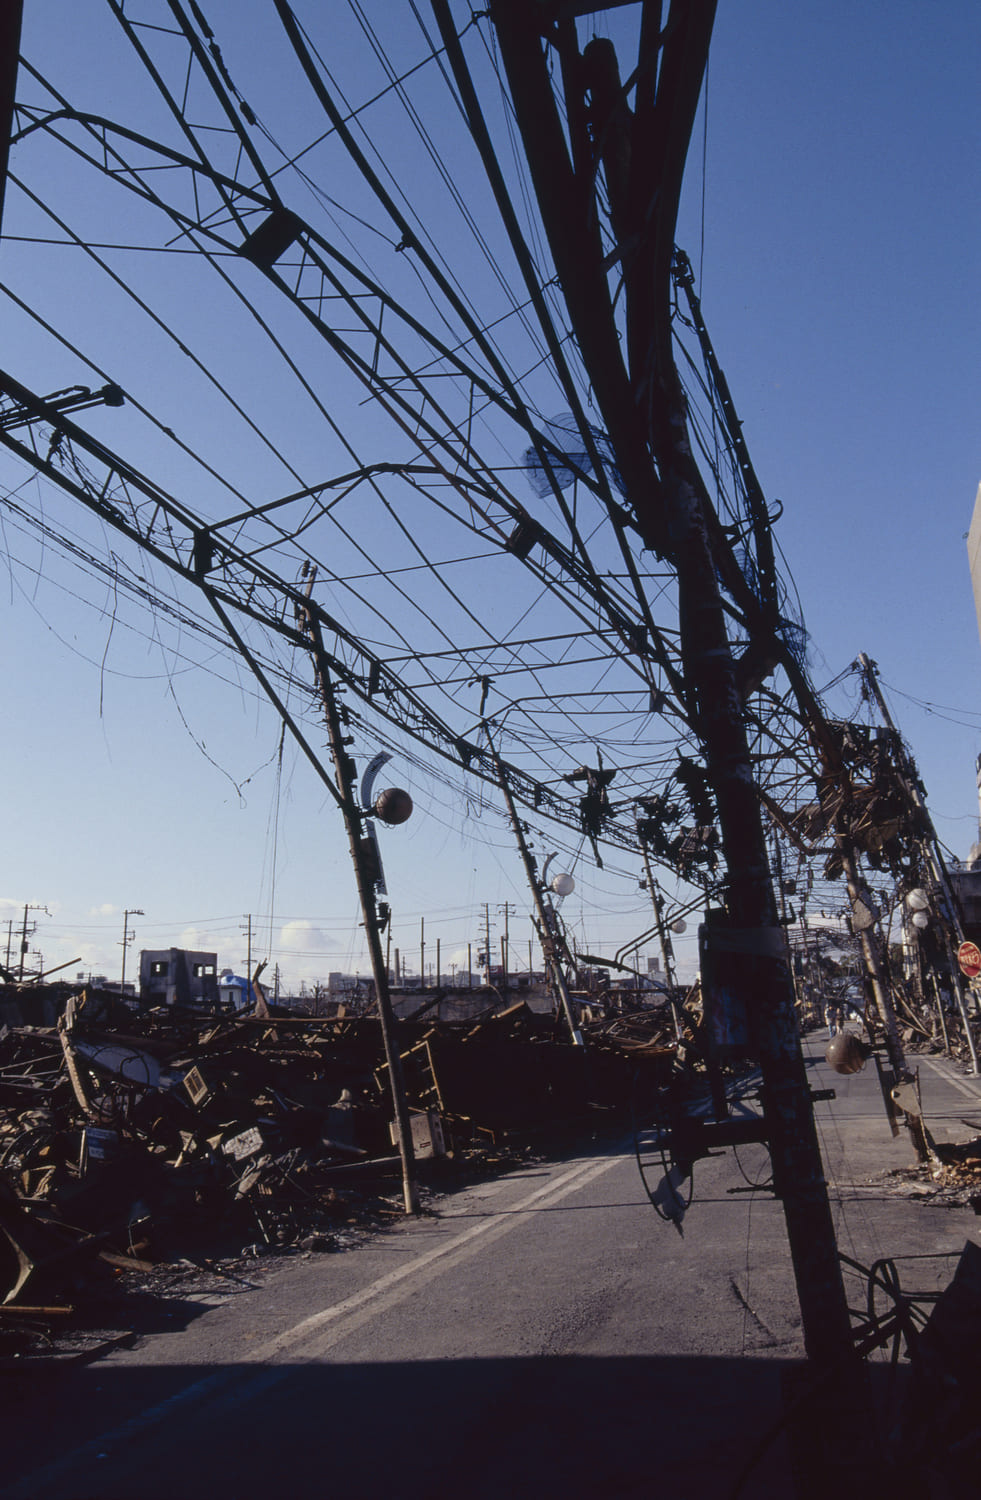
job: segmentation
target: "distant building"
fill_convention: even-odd
[[[247,978],[237,975],[227,969],[222,971],[218,984],[218,995],[222,1010],[229,1010],[235,1012],[243,1011],[250,1007],[250,986]]]
[[[190,1009],[217,1010],[219,1002],[217,967],[217,954],[171,948],[166,950],[142,950],[140,956],[140,1001],[145,1006],[173,1006]]]
[[[122,987],[119,979],[111,979],[105,975],[89,973],[80,970],[77,974],[77,983],[94,990],[106,990],[121,993],[126,1000],[138,1000],[136,983],[127,981]]]

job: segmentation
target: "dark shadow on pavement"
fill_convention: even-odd
[[[253,1497],[356,1496],[361,1500],[503,1500],[574,1500],[580,1496],[726,1500],[764,1437],[780,1424],[784,1388],[801,1363],[781,1359],[556,1357],[419,1362],[90,1367],[51,1383],[6,1379],[0,1387],[8,1421],[4,1458],[6,1500],[58,1496],[58,1500],[249,1500]],[[740,1493],[755,1500],[786,1500],[796,1494],[786,1437],[781,1431],[757,1458]],[[820,1442],[814,1423],[804,1423],[807,1444]]]

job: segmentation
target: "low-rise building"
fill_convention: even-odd
[[[142,950],[140,956],[140,1001],[143,1006],[173,1006],[190,1009],[217,1010],[219,1002],[218,987],[217,954],[171,948],[166,950]]]

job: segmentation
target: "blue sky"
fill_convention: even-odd
[[[963,543],[981,471],[978,413],[978,107],[975,75],[981,24],[975,5],[865,7],[744,1],[719,5],[704,109],[692,144],[679,238],[695,265],[702,305],[767,496],[785,507],[776,534],[803,604],[815,684],[839,678],[860,650],[877,660],[891,709],[916,754],[940,837],[961,856],[977,836],[978,639]],[[4,602],[7,727],[2,743],[7,858],[0,913],[4,925],[33,902],[45,965],[80,957],[78,969],[118,972],[123,907],[141,907],[135,946],[201,945],[235,968],[245,957],[245,913],[289,980],[366,967],[345,841],[334,809],[289,741],[243,667],[213,643],[131,603],[110,576],[87,577],[15,530],[7,514]],[[161,432],[170,427],[238,490],[269,498],[365,461],[406,459],[406,442],[346,384],[323,345],[268,286],[227,267],[289,347],[313,394],[275,368],[253,317],[199,257],[168,252],[160,220],[44,137],[15,147],[11,170],[85,240],[156,248],[105,251],[106,260],[160,315],[156,325],[76,246],[38,242],[65,236],[19,187],[8,190],[0,280],[160,420],[155,429],[133,407],[84,413],[83,424],[208,516],[233,514],[239,503]],[[439,937],[444,971],[480,939],[486,902],[498,940],[508,902],[515,959],[526,959],[529,903],[513,844],[491,792],[447,786],[423,765],[394,762],[418,809],[408,826],[382,834],[397,944],[416,968],[423,918],[429,964]],[[373,614],[340,585],[323,602],[391,658],[400,634],[436,646],[435,629],[495,634],[548,632],[553,617],[480,558],[465,562],[430,511],[402,488],[393,509],[433,555],[453,554],[451,575],[471,619],[422,570],[404,574],[398,605],[366,580]],[[27,2],[23,53],[76,105],[172,141],[175,131],[105,4],[82,0],[52,29],[49,8]],[[322,127],[269,4],[224,2],[204,7],[232,76],[272,137],[269,161],[309,143]],[[487,318],[506,309],[501,290],[393,101],[369,110],[373,143],[452,271]],[[363,185],[325,145],[304,158],[314,186],[290,177],[287,200],[322,223],[426,318],[439,319],[407,257],[394,251]],[[538,825],[537,848],[575,862],[577,888],[564,913],[583,949],[612,953],[645,930],[649,920],[635,859],[615,855],[600,872],[577,840]],[[5,368],[41,393],[99,378],[4,296]],[[504,242],[459,119],[424,69],[413,96],[501,266]],[[346,502],[358,551],[336,531],[324,538],[326,565],[344,576],[410,564],[405,536],[366,492]],[[347,5],[295,7],[323,45],[349,104],[371,100],[385,79]],[[4,491],[74,531],[104,557],[122,550],[66,498],[2,457]],[[417,61],[423,48],[408,6],[366,5],[395,60]],[[233,388],[255,426],[230,416],[188,350]],[[487,424],[487,446],[505,466],[519,461],[506,433]],[[524,349],[514,318],[498,324],[499,345],[517,362]],[[856,707],[855,679],[846,678],[829,700],[835,713]],[[585,716],[581,742],[565,741],[570,767],[593,752]],[[560,409],[543,377],[528,386],[546,414]],[[630,8],[595,22],[622,41]],[[645,722],[634,741],[637,761],[657,728]],[[28,80],[18,97],[37,105],[43,91]]]
[[[892,709],[920,764],[940,836],[961,856],[975,837],[974,757],[977,751],[978,636],[963,542],[981,475],[979,416],[979,107],[973,73],[981,42],[981,18],[972,4],[953,4],[938,12],[905,2],[888,8],[806,5],[720,6],[710,66],[703,300],[765,489],[786,506],[777,534],[801,591],[812,643],[812,673],[817,684],[836,676],[859,649],[878,661]],[[689,186],[698,178],[692,153]]]

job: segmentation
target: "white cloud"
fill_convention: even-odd
[[[215,934],[205,929],[201,929],[193,926],[188,926],[181,931],[175,940],[165,942],[162,946],[166,948],[174,947],[193,952],[214,952],[221,947],[216,941]],[[149,942],[141,942],[140,947],[148,948],[152,946]],[[225,960],[219,951],[219,958],[225,967]]]
[[[299,955],[307,955],[337,951],[338,945],[310,920],[296,920],[287,923],[280,929],[278,946],[282,951]]]

